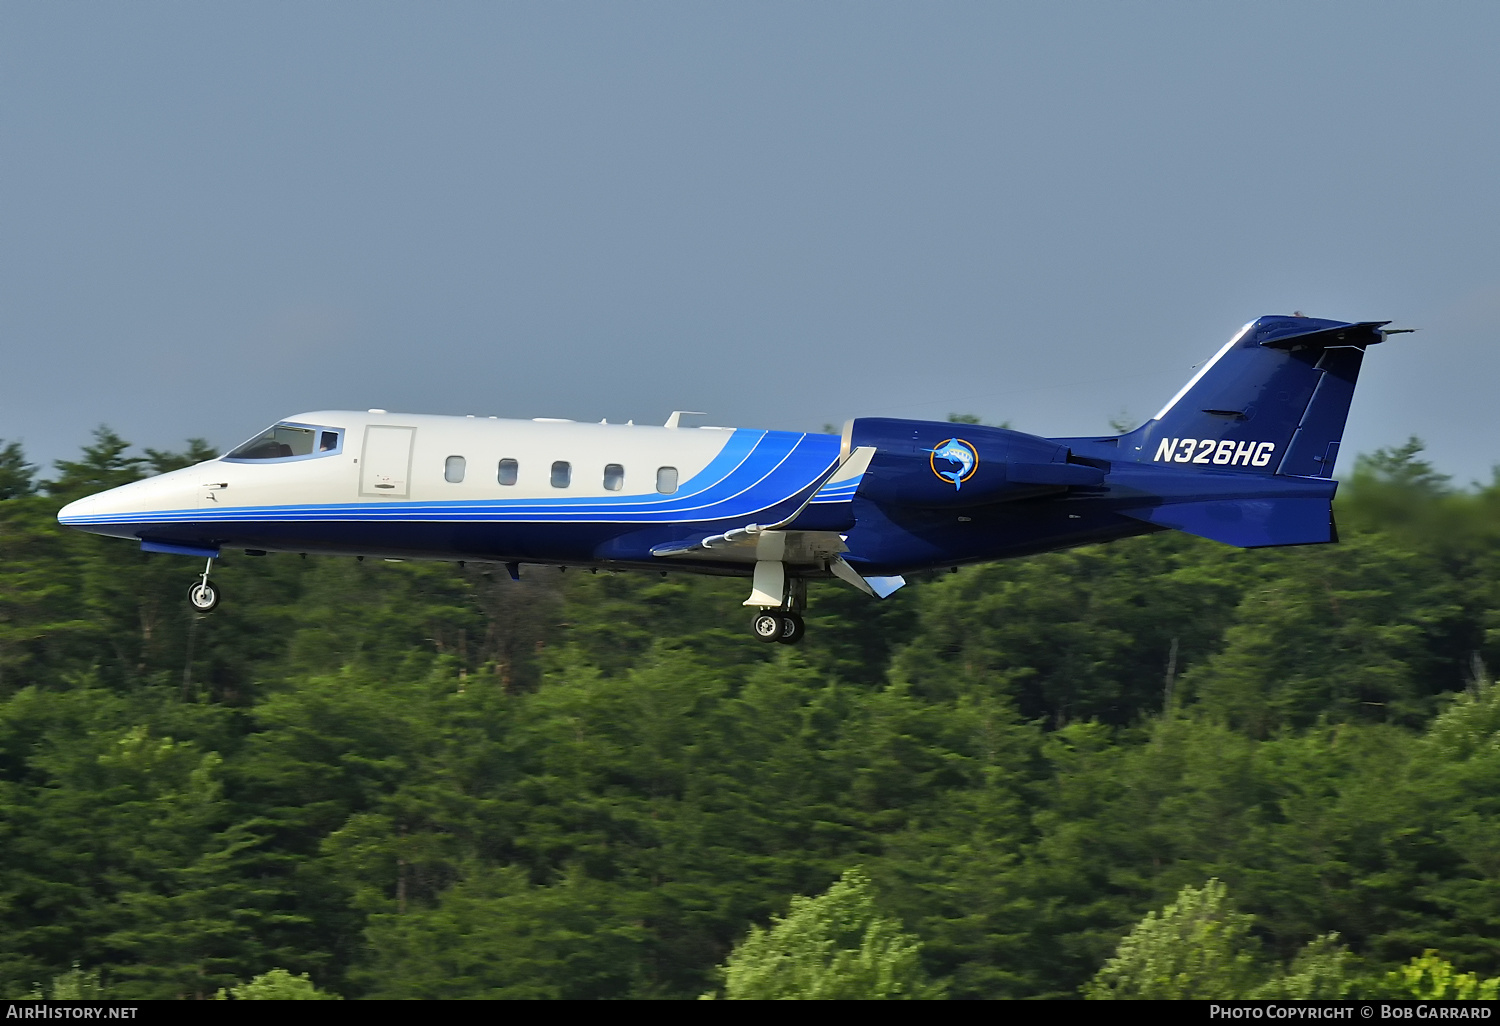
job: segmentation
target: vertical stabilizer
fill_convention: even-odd
[[[1131,450],[1139,462],[1179,466],[1186,470],[1203,469],[1330,478],[1366,346],[1384,341],[1383,322],[1350,323],[1303,317],[1269,316],[1246,325],[1146,424],[1121,438],[1121,448]]]

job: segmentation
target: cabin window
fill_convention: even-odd
[[[499,461],[498,468],[497,480],[500,485],[515,485],[518,477],[518,461],[514,459],[503,459]]]
[[[566,461],[557,461],[552,464],[550,482],[553,488],[566,488],[570,486],[571,472],[571,464]]]
[[[609,464],[604,468],[603,485],[605,489],[611,491],[620,491],[623,487],[625,473],[622,465],[616,464]]]
[[[659,467],[656,476],[656,489],[660,494],[674,494],[678,487],[678,470],[674,467]]]
[[[308,456],[313,454],[318,428],[284,424],[278,424],[233,450],[224,458],[238,460],[266,460]],[[337,443],[337,432],[323,432],[335,435],[335,448]]]
[[[460,483],[464,480],[466,461],[463,456],[454,455],[447,457],[445,464],[444,479],[449,483]]]

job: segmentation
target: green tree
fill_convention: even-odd
[[[1242,557],[1198,539],[1165,534],[966,569],[925,586],[916,597],[918,620],[911,643],[896,653],[891,665],[891,677],[936,700],[970,688],[1003,690],[1024,719],[1043,719],[1053,729],[1075,720],[1097,719],[1117,725],[1135,723],[1143,713],[1161,710],[1175,678],[1215,649],[1235,610],[1250,572]]]
[[[1319,721],[1381,721],[1416,726],[1431,714],[1433,694],[1446,689],[1441,677],[1443,653],[1433,651],[1432,639],[1451,636],[1463,613],[1463,599],[1454,578],[1426,551],[1399,544],[1391,536],[1359,533],[1338,544],[1262,555],[1262,580],[1247,589],[1236,613],[1237,621],[1223,633],[1224,648],[1186,673],[1182,689],[1215,715],[1256,737],[1268,737],[1283,727],[1307,728]]]
[[[103,633],[84,611],[73,561],[76,543],[60,534],[55,518],[55,502],[44,497],[24,496],[0,504],[0,697],[40,678],[53,677],[60,668],[76,669],[86,665]]]
[[[1083,991],[1089,999],[1231,999],[1247,997],[1267,979],[1257,962],[1254,940],[1250,935],[1253,917],[1235,911],[1229,903],[1226,886],[1215,878],[1201,888],[1184,887],[1176,899],[1159,913],[1152,911],[1122,940],[1116,952]]]
[[[921,966],[919,940],[903,931],[899,922],[880,914],[869,879],[860,869],[851,869],[819,897],[794,897],[786,917],[774,917],[770,928],[752,926],[750,934],[730,955],[722,967],[726,999],[921,999],[941,996],[941,988],[928,980]]]
[[[338,995],[319,990],[305,974],[295,975],[283,969],[276,968],[253,978],[246,983],[219,990],[215,998],[222,1000],[340,1000]]]
[[[9,442],[0,447],[0,500],[11,499],[32,494],[35,490],[34,478],[36,467],[26,462],[20,444],[15,442]]]
[[[1314,1000],[1339,1000],[1347,997],[1356,986],[1354,959],[1334,932],[1313,940],[1298,954],[1286,972],[1259,988],[1252,996],[1259,999],[1281,998],[1301,1001]]]
[[[1384,903],[1403,909],[1408,915],[1392,919],[1372,942],[1380,956],[1391,961],[1416,951],[1438,949],[1464,970],[1492,977],[1500,968],[1494,938],[1500,930],[1500,765],[1500,688],[1482,672],[1468,690],[1453,697],[1413,748],[1403,788],[1407,796],[1402,833],[1385,843],[1405,853],[1409,898],[1399,905],[1391,896]]]
[[[53,480],[42,482],[48,493],[66,501],[135,481],[143,476],[142,466],[149,462],[147,458],[127,455],[130,444],[107,426],[101,425],[93,431],[94,443],[84,447],[81,460],[58,460],[55,465],[59,475]]]
[[[49,986],[36,985],[27,996],[29,1000],[71,1001],[94,1001],[105,1000],[108,996],[107,988],[102,985],[100,971],[83,970],[76,961],[69,970],[52,978]]]
[[[1388,973],[1383,979],[1378,996],[1424,1000],[1497,1000],[1500,996],[1500,977],[1481,979],[1474,974],[1457,973],[1451,963],[1441,957],[1437,951],[1429,949],[1403,966]]]
[[[176,689],[143,689],[126,695],[81,679],[71,689],[48,692],[29,686],[0,704],[0,870],[0,900],[6,909],[7,929],[0,936],[0,980],[35,979],[60,970],[76,958],[106,973],[112,998],[164,998],[207,994],[235,978],[245,961],[276,954],[263,948],[265,908],[282,917],[285,908],[237,858],[242,832],[222,791],[222,757],[193,741],[178,741],[166,731],[182,729],[205,739],[214,737],[221,711],[176,705]]]
[[[145,449],[146,463],[154,474],[161,474],[199,464],[214,459],[220,454],[203,438],[192,438],[187,441],[187,448],[180,452],[167,450]]]
[[[1266,958],[1261,944],[1251,933],[1256,917],[1234,910],[1223,883],[1212,879],[1202,888],[1184,887],[1177,899],[1159,913],[1151,912],[1122,940],[1115,954],[1082,990],[1089,999],[1252,999],[1332,1000],[1344,998],[1357,988],[1356,961],[1335,932],[1317,937],[1299,951],[1284,970]]]
[[[432,907],[372,916],[368,933],[374,957],[362,974],[373,997],[395,999],[592,999],[630,994],[642,961],[640,954],[646,935],[637,915],[642,896],[635,887],[605,884],[574,868],[551,886],[531,885],[524,872],[514,867],[497,869],[469,866],[463,880],[446,890]]]

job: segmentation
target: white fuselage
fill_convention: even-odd
[[[838,436],[716,428],[688,428],[319,410],[287,419],[223,457],[79,500],[60,511],[60,522],[99,533],[135,538],[156,551],[206,552],[222,548],[598,564],[653,562],[652,547],[757,523],[773,522],[809,503],[840,460]],[[819,498],[820,512],[847,508],[858,482],[851,478]]]
[[[427,503],[473,500],[549,500],[565,496],[609,498],[632,494],[655,494],[659,469],[675,468],[680,484],[693,479],[722,449],[732,430],[721,428],[686,428],[424,415],[319,411],[288,418],[287,422],[335,429],[343,435],[337,452],[289,459],[247,460],[216,459],[80,500],[62,512],[66,520],[108,508],[109,514],[156,513],[166,510],[302,505],[321,506],[373,501]],[[372,479],[378,468],[361,469],[361,461],[377,437],[389,429],[408,429],[410,442],[409,460],[399,467],[395,487],[383,489]],[[623,468],[620,489],[605,489],[605,468],[612,465]],[[514,483],[501,485],[500,461],[515,461]],[[554,463],[568,463],[568,485],[554,486]],[[464,460],[461,480],[450,480],[449,457]]]

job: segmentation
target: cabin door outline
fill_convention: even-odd
[[[360,465],[360,497],[409,498],[410,475],[416,427],[388,425],[368,425],[365,430]]]

